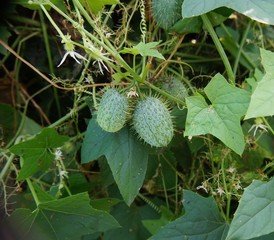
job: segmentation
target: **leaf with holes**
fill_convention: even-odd
[[[249,93],[242,89],[230,85],[221,74],[217,74],[212,79],[208,85],[204,89],[207,96],[211,103],[210,106],[206,101],[203,96],[193,96],[186,98],[186,102],[188,110],[186,123],[185,136],[194,136],[204,134],[211,134],[218,138],[226,145],[238,154],[240,155],[243,153],[245,145],[244,136],[240,123],[240,119],[246,112],[249,102],[250,97]]]
[[[18,176],[18,180],[23,180],[28,177],[40,170],[45,170],[53,164],[54,158],[53,149],[60,147],[67,141],[70,139],[66,136],[62,136],[57,133],[55,129],[51,128],[44,128],[41,132],[32,139],[23,142],[15,145],[9,149],[13,153],[21,157],[21,169]]]

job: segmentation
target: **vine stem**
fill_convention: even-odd
[[[6,175],[9,169],[11,164],[15,157],[15,154],[11,154],[8,159],[4,167],[0,173],[0,180],[3,180],[5,175]]]
[[[206,14],[202,15],[201,16],[201,17],[207,29],[210,34],[218,52],[219,52],[221,58],[225,66],[229,80],[231,83],[231,84],[235,85],[235,77],[233,71],[226,54],[223,48],[215,31],[214,30],[212,25],[208,17],[207,17]]]
[[[237,56],[236,57],[233,69],[234,75],[236,75],[237,70],[241,55],[243,51],[243,47],[250,29],[251,25],[252,25],[252,21],[250,20],[248,24],[242,37],[242,40],[241,40]],[[256,67],[255,65],[254,69]]]
[[[230,209],[231,197],[231,193],[229,192],[228,191],[226,180],[225,167],[224,165],[225,161],[226,158],[229,152],[228,151],[222,159],[221,166],[221,168],[223,184],[227,200],[226,215],[226,219],[228,222],[229,218]]]
[[[268,122],[265,118],[266,117],[262,117],[263,121],[268,128],[269,130],[272,134],[273,135],[274,135],[274,131]]]
[[[37,208],[39,206],[40,202],[35,191],[31,181],[29,178],[26,178],[26,181],[33,197],[35,201]]]

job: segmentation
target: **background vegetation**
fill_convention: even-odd
[[[274,239],[273,207],[274,193],[273,169],[274,151],[274,66],[274,42],[273,15],[274,3],[270,0],[219,1],[201,0],[96,0],[75,0],[69,1],[51,0],[17,0],[2,6],[1,12],[0,43],[1,64],[0,75],[0,129],[1,151],[0,155],[1,215],[1,239],[26,239],[186,239]],[[139,101],[148,95],[155,97],[168,106],[174,127],[172,141],[162,147],[156,147],[139,133],[133,116]],[[130,104],[127,121],[119,131],[107,132],[98,125],[97,116],[102,97],[108,88],[115,88]],[[153,131],[153,122],[163,125],[169,120],[157,114],[152,114],[150,127],[146,121],[138,122],[145,132]],[[114,99],[105,104],[113,117],[119,110]],[[166,135],[166,128],[156,127],[155,139]],[[178,84],[175,88],[163,86],[175,80]],[[115,125],[120,121],[118,117],[110,124]]]

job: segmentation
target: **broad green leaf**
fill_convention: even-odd
[[[221,7],[225,7],[230,8],[243,14],[257,21],[268,24],[274,24],[274,14],[273,16],[274,2],[271,0],[240,0],[242,1],[236,0],[184,0],[182,7],[182,15],[184,18],[202,15],[213,10]]]
[[[264,239],[259,237],[274,232],[274,223],[273,219],[274,211],[274,179],[272,178],[269,182],[265,182],[254,180],[251,185],[246,188],[241,199],[231,224],[228,234],[227,239],[231,240],[235,239],[249,239],[257,237],[259,239]]]
[[[155,210],[151,208],[151,207],[147,205],[140,207],[133,203],[130,207],[123,203],[119,203],[121,204],[115,205],[111,213],[119,223],[121,226],[121,228],[117,228],[104,233],[104,240],[143,240],[147,239],[150,235],[149,233],[143,225],[142,220],[147,218],[144,216],[142,216],[142,211],[146,212],[146,215],[155,215]]]
[[[142,222],[143,224],[153,236],[155,234],[159,231],[160,228],[166,225],[173,219],[174,219],[174,214],[167,208],[162,206],[160,207],[161,211],[161,216],[159,219],[155,219],[143,220]]]
[[[81,4],[87,9],[91,9],[93,14],[95,14],[95,15],[102,10],[105,5],[109,5],[118,4],[120,3],[119,0],[85,0],[87,1],[83,0],[80,0]],[[87,2],[88,6],[86,4]]]
[[[205,198],[197,194],[187,190],[185,190],[183,195],[184,197],[183,201],[185,212],[183,216],[170,223],[161,229],[156,235],[151,238],[153,240],[177,240],[181,239],[192,240],[224,240],[226,236],[228,230],[228,226],[220,214],[216,203],[213,197]]]
[[[175,32],[183,34],[186,33],[200,33],[203,25],[202,21],[200,17],[194,17],[192,18],[184,18],[175,23],[170,30],[172,31],[170,32]]]
[[[132,203],[143,183],[147,167],[148,153],[146,147],[139,142],[130,129],[126,127],[115,133],[105,132],[100,128],[95,119],[91,119],[89,123],[84,141],[83,142],[81,155],[82,157],[82,163],[86,163],[98,159],[100,156],[105,155],[112,172],[113,176],[124,199],[129,206]]]
[[[152,42],[146,43],[140,42],[135,46],[131,48],[125,48],[120,52],[124,54],[127,53],[129,53],[133,55],[138,55],[138,54],[142,56],[149,56],[158,58],[163,59],[165,59],[161,53],[159,53],[159,51],[155,49],[159,43],[160,42]]]
[[[82,235],[92,234],[98,232],[104,232],[120,226],[113,217],[107,213],[93,208],[89,204],[89,198],[88,193],[83,193],[74,195],[64,198],[41,203],[39,204],[37,209],[33,211],[26,209],[16,209],[11,216],[11,222],[17,226],[22,235],[26,234],[26,240],[29,235],[39,236],[39,240],[41,239],[61,240],[65,239],[70,240],[80,240]]]
[[[120,202],[121,202],[121,200],[114,198],[104,198],[102,199],[97,199],[91,200],[91,202],[90,203],[93,208],[107,212],[110,212],[112,207]]]
[[[266,73],[262,79],[263,80],[259,81],[254,91],[251,96],[251,100],[246,114],[245,119],[253,118],[257,117],[270,116],[274,115],[274,107],[273,109],[274,103],[274,63],[273,65],[274,59],[274,53],[263,49],[260,50],[261,53],[262,63],[263,67],[264,66]]]
[[[267,235],[262,236],[250,239],[251,240],[273,240],[274,238],[274,232],[272,233],[271,233]]]
[[[229,84],[221,74],[217,74],[212,79],[208,85],[204,89],[207,96],[211,103],[210,106],[202,96],[193,96],[186,98],[186,102],[188,111],[184,136],[193,136],[210,133],[222,141],[226,145],[238,154],[240,155],[243,153],[245,145],[244,137],[240,123],[240,119],[246,112],[250,98],[249,93],[242,89],[240,89]]]
[[[262,64],[266,72],[267,73],[271,75],[272,76],[274,76],[274,62],[273,64],[274,57],[274,53],[271,51],[269,51],[264,49],[260,49],[261,61]]]
[[[33,189],[34,189],[37,196],[40,202],[47,202],[55,199],[54,198],[54,197],[49,194],[49,193],[42,189],[39,185],[34,182],[32,183],[33,185]]]
[[[70,139],[66,136],[62,136],[57,133],[55,129],[49,128],[44,128],[41,132],[32,139],[25,141],[21,143],[17,144],[10,148],[11,152],[21,157],[21,169],[18,176],[18,180],[23,180],[28,177],[40,170],[46,170],[53,162],[54,158],[53,149],[60,147],[67,141]]]
[[[186,33],[197,33],[201,32],[203,26],[203,22],[200,16],[196,16],[198,17],[184,18],[175,23],[170,29],[171,32],[178,32],[183,34]],[[223,22],[231,15],[232,11],[232,10],[225,8],[220,8],[214,11],[213,11],[208,14],[208,17],[210,21],[213,26],[216,26]]]
[[[259,81],[261,81],[264,75],[258,68],[256,68],[252,77],[246,78],[245,80],[249,85],[251,87],[251,91],[254,92],[254,90],[255,90],[257,86]]]

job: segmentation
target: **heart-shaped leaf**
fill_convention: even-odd
[[[115,133],[105,132],[100,128],[95,119],[91,119],[89,123],[84,141],[83,142],[81,155],[82,157],[82,163],[86,163],[98,159],[100,156],[105,155],[112,172],[113,176],[124,199],[129,206],[132,203],[143,183],[147,167],[148,154],[146,146],[140,143],[134,134],[126,127]]]
[[[186,102],[188,111],[184,136],[192,136],[210,133],[222,141],[226,145],[238,154],[240,155],[243,153],[245,145],[244,137],[240,123],[240,119],[246,112],[250,97],[248,92],[229,84],[221,74],[217,74],[212,79],[208,85],[204,89],[207,96],[211,102],[210,106],[206,101],[203,96],[193,96],[186,98]]]
[[[23,142],[15,145],[9,149],[13,153],[19,155],[22,159],[23,164],[21,164],[21,169],[18,176],[18,180],[23,180],[28,177],[40,170],[46,170],[53,162],[54,158],[53,149],[60,147],[67,141],[70,139],[66,136],[62,136],[57,133],[55,129],[51,128],[44,128],[41,132],[32,139]]]
[[[50,239],[53,240],[63,240],[61,239],[75,240],[82,239],[82,236],[98,232],[104,232],[111,229],[119,227],[119,225],[115,219],[109,214],[103,211],[92,208],[89,203],[90,200],[87,192],[56,200],[52,200],[47,202],[43,202],[39,204],[37,209],[33,211],[23,208],[15,210],[12,214],[10,220],[12,224],[16,224],[18,230],[20,234],[25,235],[24,239],[37,239],[35,238],[27,238],[30,237],[37,237],[42,240]]]

